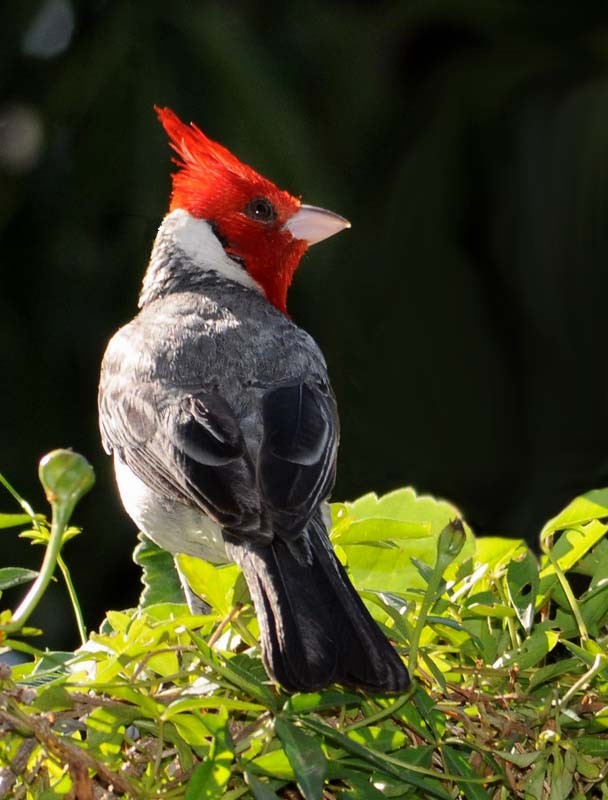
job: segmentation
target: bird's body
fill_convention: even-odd
[[[303,251],[296,241],[292,267],[286,254],[269,280],[262,260],[254,270],[248,268],[250,241],[239,248],[240,219],[222,225],[222,215],[202,217],[175,206],[160,227],[142,289],[139,314],[110,340],[104,359],[100,385],[100,423],[105,449],[114,455],[117,480],[125,508],[139,527],[157,544],[172,553],[186,553],[219,563],[235,560],[243,569],[260,623],[264,660],[270,674],[288,690],[312,690],[336,681],[378,691],[397,691],[406,688],[409,679],[403,664],[367,612],[332,551],[327,534],[327,499],[333,487],[338,439],[338,415],[325,364],[316,342],[284,314],[284,294]],[[309,229],[321,210],[304,207],[298,221],[299,200],[285,212],[277,195],[271,218],[260,220],[278,241],[293,242],[292,230]],[[239,194],[241,216],[268,217],[258,185],[247,205]],[[190,158],[194,145],[183,128],[169,131],[181,157]],[[164,126],[177,125],[168,111]],[[280,268],[288,276],[276,280]]]
[[[154,481],[147,474],[148,460],[111,444],[119,436],[115,428],[111,431],[112,409],[123,403],[126,395],[136,396],[138,418],[150,420],[145,448],[159,447],[159,457],[168,455],[170,433],[161,428],[157,412],[164,402],[171,405],[165,419],[170,425],[176,409],[200,395],[218,396],[231,408],[243,436],[244,449],[252,466],[258,462],[264,397],[272,387],[305,385],[311,392],[321,392],[334,411],[327,421],[331,430],[330,450],[337,447],[337,421],[324,359],[314,340],[266,301],[258,289],[237,280],[227,281],[212,269],[184,270],[184,262],[189,258],[175,224],[184,212],[173,211],[161,226],[151,259],[152,268],[143,291],[144,306],[136,318],[118,331],[109,343],[104,360],[102,401],[107,430],[104,434],[114,452],[117,480],[125,508],[141,529],[160,546],[172,552],[181,552],[219,563],[227,560],[220,526],[202,514],[195,501],[187,504],[146,484]],[[256,516],[256,532],[269,524],[264,519],[265,506],[253,485],[242,486],[240,503]],[[199,221],[198,253],[206,253],[215,236],[206,221]]]

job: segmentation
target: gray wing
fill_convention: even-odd
[[[107,366],[102,375],[99,398],[100,427],[104,446],[107,452],[116,452],[137,477],[161,496],[179,501],[212,517],[227,531],[237,536],[260,538],[269,537],[260,530],[260,509],[253,464],[246,447],[238,421],[224,399],[215,391],[201,391],[183,394],[173,393],[161,384],[153,381],[138,383],[131,379],[126,381],[119,372],[113,375]]]

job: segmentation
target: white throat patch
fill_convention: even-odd
[[[193,217],[186,210],[176,209],[165,216],[160,226],[157,236],[157,242],[166,237],[172,239],[182,252],[195,264],[203,270],[213,270],[230,280],[262,292],[262,288],[259,283],[252,278],[245,268],[241,266],[227,255],[221,243],[206,220]]]

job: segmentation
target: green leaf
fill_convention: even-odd
[[[254,676],[233,659],[224,659],[211,649],[203,638],[192,631],[191,636],[199,650],[199,656],[203,662],[212,668],[217,673],[267,707],[271,709],[275,708],[275,699],[267,687],[260,684]]]
[[[434,739],[439,740],[443,737],[446,729],[446,717],[436,708],[435,704],[429,695],[419,687],[413,696],[413,702],[420,716],[425,722]]]
[[[399,539],[410,539],[430,537],[430,526],[426,524],[378,517],[368,519],[351,521],[349,525],[343,525],[335,529],[332,538],[334,544],[357,544],[388,541]]]
[[[571,793],[573,786],[573,775],[576,768],[576,762],[577,758],[574,749],[570,748],[564,750],[556,748],[553,753],[553,761],[551,774],[551,778],[549,782],[550,788],[548,800],[566,800],[571,797]]]
[[[577,565],[577,572],[591,577],[590,588],[594,588],[608,578],[608,538],[604,538],[587,554],[583,557]]]
[[[437,664],[429,652],[422,650],[421,655],[422,659],[426,667],[434,678],[443,693],[447,695],[448,689],[446,680]]]
[[[341,800],[384,800],[387,796],[384,792],[380,791],[368,780],[358,773],[353,770],[343,779],[349,786],[348,791],[338,791],[335,796]],[[407,789],[407,785],[403,788]]]
[[[516,665],[522,670],[537,666],[556,645],[559,640],[559,635],[553,631],[547,630],[537,630],[528,638],[523,642],[522,646],[514,650],[507,652],[496,661],[493,666],[496,668],[501,667],[511,667]]]
[[[562,676],[567,677],[581,673],[583,669],[579,658],[563,658],[558,661],[538,669],[532,674],[529,684],[529,689],[532,690],[546,682],[550,681],[555,685],[560,685],[555,679]]]
[[[244,775],[246,781],[255,799],[256,800],[278,800],[277,794],[271,789],[269,785],[258,778],[251,771],[245,770]]]
[[[204,724],[213,737],[208,755],[202,763],[198,766],[189,782],[185,795],[185,800],[218,800],[225,797],[227,785],[231,776],[231,769],[234,759],[234,755],[228,731],[228,716],[224,710],[216,714],[199,715],[199,721]],[[176,717],[171,721],[175,723]]]
[[[526,752],[522,753],[518,752],[493,751],[493,755],[499,757],[504,760],[514,764],[521,768],[527,768],[542,756],[542,751],[537,750],[533,752]]]
[[[599,490],[594,490],[576,498],[555,517],[545,524],[540,534],[543,539],[557,531],[575,528],[595,520],[608,518],[608,488]]]
[[[529,771],[526,777],[525,794],[525,800],[536,800],[543,797],[545,786],[549,777],[547,773],[548,751],[542,751],[538,758],[534,760],[532,770]]]
[[[323,793],[323,786],[327,769],[327,765],[325,757],[318,741],[284,718],[278,716],[275,722],[275,730],[283,745],[286,754],[293,769],[298,787],[306,800],[321,800]]]
[[[124,738],[125,727],[121,718],[115,711],[104,707],[99,707],[89,714],[86,720],[87,732],[87,747],[97,753],[105,759],[112,761],[119,755]]]
[[[523,540],[488,536],[477,538],[475,544],[475,564],[483,564],[487,565],[487,571],[486,575],[497,575],[507,568],[510,563],[515,559],[526,553],[528,549]],[[479,581],[478,589],[484,588],[485,581]]]
[[[591,634],[599,637],[602,626],[605,626],[608,621],[608,581],[606,578],[604,582],[596,586],[584,595],[580,604],[581,612],[584,620]]]
[[[479,616],[501,619],[510,618],[515,618],[517,614],[516,610],[508,606],[498,603],[489,604],[477,602],[468,602],[466,608],[467,611]]]
[[[74,703],[71,695],[62,685],[55,683],[38,690],[36,698],[33,704],[37,709],[43,712],[57,712],[73,708]]]
[[[465,778],[474,778],[479,779],[480,775],[476,775],[465,755],[459,750],[453,747],[445,745],[441,749],[446,767],[446,771],[457,775],[461,775]],[[490,794],[478,783],[474,783],[466,781],[457,781],[462,793],[467,800],[490,800]]]
[[[14,567],[6,567],[0,569],[0,591],[2,591],[34,580],[38,577],[38,573],[29,569]]]
[[[587,757],[577,749],[578,755],[576,769],[583,778],[594,782],[598,780],[602,774],[602,770],[605,764],[605,759],[591,757]]]
[[[36,662],[34,669],[33,674],[38,674],[48,672],[65,674],[67,671],[66,666],[74,657],[74,653],[65,651],[46,651],[39,656]]]
[[[226,761],[216,757],[209,757],[198,765],[188,783],[183,800],[221,800],[225,797],[227,784],[231,776],[230,767]]]
[[[370,765],[405,783],[426,791],[429,796],[439,798],[439,800],[451,800],[451,795],[441,787],[439,781],[425,776],[426,770],[414,767],[406,763],[407,751],[403,753],[404,758],[398,760],[377,752],[355,742],[330,726],[312,717],[301,718],[301,723],[334,742],[340,747]]]
[[[181,571],[186,578],[190,587],[195,594],[200,597],[215,611],[223,618],[228,615],[236,603],[246,601],[248,596],[245,587],[240,568],[235,564],[217,566],[198,558],[181,554],[176,557]]]
[[[32,523],[32,517],[28,514],[18,514],[0,513],[0,529],[6,529]]]
[[[402,592],[417,588],[424,588],[426,584],[411,561],[412,556],[431,566],[436,562],[438,536],[449,522],[460,515],[458,510],[448,503],[429,496],[418,497],[412,488],[397,490],[381,497],[371,493],[351,503],[339,504],[332,509],[334,527],[331,535],[345,554],[350,575],[357,588],[387,592]],[[363,521],[368,522],[373,530],[373,542],[354,544],[346,543],[349,528]],[[458,564],[473,553],[473,537],[467,532],[467,543],[454,565],[454,573]],[[373,545],[390,540],[394,541],[395,547],[388,549]],[[391,530],[408,535],[405,539],[388,535]],[[382,521],[391,520],[386,532],[382,534]],[[409,538],[415,531],[415,526],[419,526],[420,537]],[[399,523],[407,523],[406,527],[399,529]]]
[[[194,710],[217,708],[236,711],[248,711],[259,714],[265,711],[264,706],[256,703],[245,701],[223,696],[205,695],[200,696],[182,696],[168,705],[162,715],[162,719],[167,720],[171,720],[174,715]]]
[[[171,716],[171,723],[174,725],[182,739],[188,744],[198,747],[207,747],[210,736],[210,732],[208,727],[204,721],[204,715],[196,713],[192,709],[191,713],[176,713]]]
[[[133,559],[137,565],[142,568],[142,580],[144,587],[141,594],[139,604],[141,608],[159,603],[172,602],[184,602],[184,593],[171,554],[160,548],[143,534],[138,534],[139,543],[134,550]]]
[[[605,653],[605,649],[590,640],[585,643],[587,647],[581,647],[568,640],[564,640],[563,645],[567,648],[584,663],[589,667],[594,664],[596,655],[599,653],[603,654]],[[608,670],[604,670],[602,671],[608,674]]]
[[[299,714],[357,704],[361,703],[361,696],[345,691],[333,690],[327,690],[322,692],[302,693],[295,694],[288,698],[284,706],[284,710],[289,713]]]
[[[257,757],[251,762],[250,766],[265,775],[288,781],[295,781],[295,773],[292,765],[283,748],[278,748]]]
[[[594,547],[606,534],[608,526],[596,520],[593,520],[587,524],[575,529],[571,528],[560,535],[557,541],[551,548],[553,555],[562,571],[567,572]],[[547,590],[556,580],[554,566],[544,556],[540,576],[541,582],[538,594],[545,594]]]
[[[593,736],[583,736],[576,737],[575,744],[578,751],[587,755],[595,757],[599,757],[604,759],[608,759],[608,737],[599,735]]]
[[[531,631],[534,621],[536,596],[537,596],[539,581],[537,560],[530,551],[526,550],[523,554],[517,556],[508,564],[506,581],[510,602],[515,609],[519,620],[522,626],[527,633]]]
[[[407,743],[407,738],[404,733],[393,725],[386,725],[382,727],[372,725],[348,731],[348,736],[351,740],[370,747],[381,752],[388,752],[396,750],[403,747]]]

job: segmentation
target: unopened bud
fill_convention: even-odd
[[[461,552],[466,540],[466,535],[463,524],[461,519],[457,518],[449,522],[441,532],[438,539],[437,552],[437,561],[441,560],[446,566]]]
[[[45,491],[48,501],[52,504],[59,504],[67,507],[71,511],[84,494],[88,492],[94,484],[95,478],[93,468],[83,456],[70,450],[64,449],[58,449],[49,453],[42,458],[39,465],[39,478]]]

